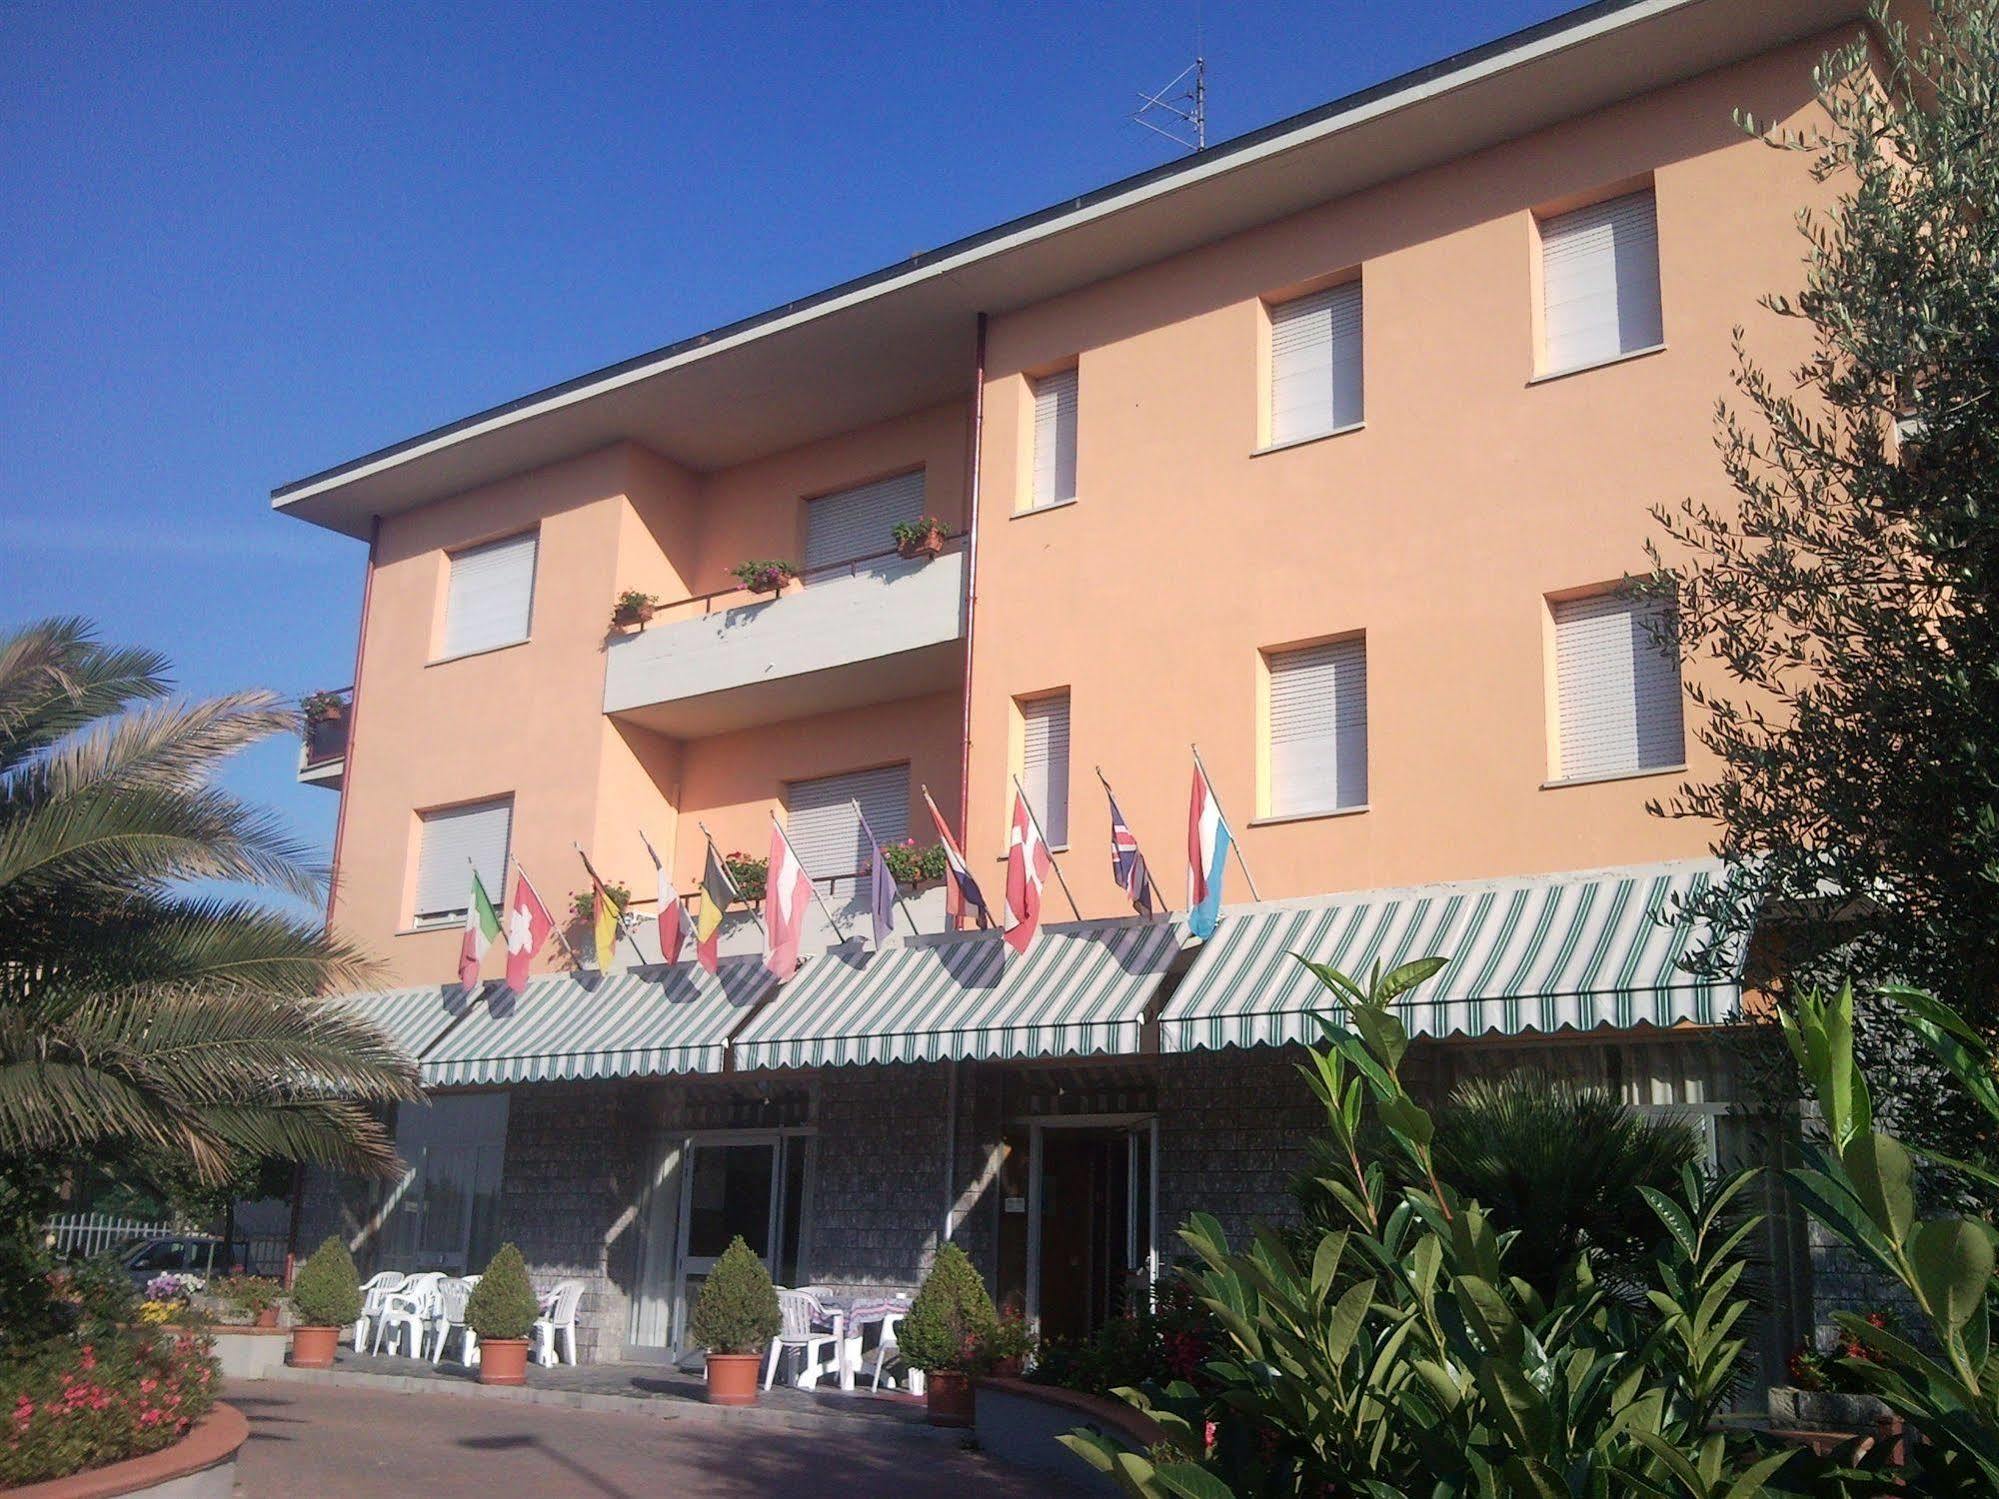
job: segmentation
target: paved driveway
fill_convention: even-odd
[[[250,1420],[251,1438],[239,1461],[239,1493],[246,1499],[306,1499],[322,1495],[361,1499],[497,1499],[511,1495],[550,1499],[652,1499],[662,1494],[710,1496],[881,1495],[902,1499],[1024,1499],[1080,1492],[948,1444],[893,1436],[763,1429],[711,1421],[669,1420],[648,1413],[614,1414],[455,1396],[382,1392],[280,1381],[231,1384],[224,1397]]]

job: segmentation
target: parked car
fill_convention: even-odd
[[[120,1259],[135,1288],[141,1290],[156,1276],[168,1272],[198,1275],[205,1278],[249,1269],[248,1243],[238,1240],[226,1248],[218,1236],[192,1234],[145,1239],[132,1244]]]

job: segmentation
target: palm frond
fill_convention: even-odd
[[[77,616],[41,621],[0,636],[0,774],[7,772],[65,736],[136,701],[164,696],[168,689],[166,657],[152,651],[102,647],[87,622]]]
[[[113,720],[97,722],[52,748],[35,768],[48,798],[56,800],[101,790],[108,786],[152,785],[166,787],[194,786],[208,780],[222,760],[265,738],[299,729],[299,715],[274,693],[253,690],[187,703],[163,703],[128,712]]]

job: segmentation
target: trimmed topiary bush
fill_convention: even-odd
[[[313,1327],[339,1327],[353,1322],[360,1316],[362,1304],[357,1268],[344,1242],[329,1236],[297,1272],[291,1294],[293,1309],[299,1325]]]
[[[978,1362],[980,1347],[997,1327],[997,1313],[978,1273],[962,1250],[956,1244],[946,1244],[939,1252],[919,1292],[897,1331],[897,1342],[904,1361],[920,1370],[964,1370]]]
[[[465,1321],[481,1340],[521,1340],[529,1337],[541,1310],[523,1259],[511,1241],[500,1246],[466,1300]]]
[[[691,1321],[691,1331],[696,1345],[717,1354],[761,1354],[783,1326],[773,1282],[763,1264],[740,1235],[734,1238],[701,1287]]]

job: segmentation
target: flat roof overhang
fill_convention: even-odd
[[[976,315],[1011,311],[1863,17],[1862,0],[1604,0],[1179,160],[788,304],[499,406],[281,487],[271,496],[274,509],[352,536],[366,537],[372,519],[624,440],[638,441],[692,470],[709,471],[971,393]]]

